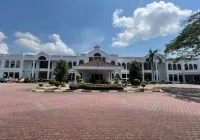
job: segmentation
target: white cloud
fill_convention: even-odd
[[[80,33],[80,34],[77,38],[78,42],[79,41],[77,44],[73,44],[73,46],[76,48],[77,52],[82,53],[87,53],[89,51],[93,50],[93,47],[96,45],[102,45],[100,44],[104,41],[105,37],[101,34],[99,30],[90,28],[87,28],[83,29]]]
[[[7,44],[3,42],[5,38],[7,38],[2,31],[1,33],[0,31],[0,54],[8,54],[8,48]]]
[[[20,32],[16,32],[14,36],[18,38],[15,42],[19,45],[25,48],[27,48],[31,50],[32,51],[37,53],[43,51],[52,54],[67,54],[71,55],[75,54],[73,50],[66,45],[61,39],[59,35],[55,34],[50,35],[49,38],[55,41],[52,43],[53,42],[42,43],[39,38],[35,36],[28,32],[24,33]]]
[[[182,19],[190,15],[193,12],[190,10],[181,10],[180,8],[176,6],[172,3],[166,3],[163,1],[159,1],[161,2],[154,2],[150,4],[143,8],[138,8],[134,11],[133,16],[129,17],[123,16],[119,16],[123,13],[123,9],[117,9],[113,14],[113,27],[118,28],[122,28],[124,32],[118,33],[116,38],[113,38],[113,41],[112,46],[117,47],[124,47],[129,45],[138,40],[146,40],[152,38],[154,38],[160,36],[164,36],[175,33],[180,30],[179,24]]]

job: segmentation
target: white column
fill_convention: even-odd
[[[16,63],[17,61],[15,59],[15,63],[14,68],[16,68]]]
[[[3,70],[5,67],[5,61],[7,60],[2,60],[1,67]]]
[[[120,77],[120,80],[122,77],[121,70],[118,70],[118,73]],[[119,84],[121,84],[121,79],[119,82]]]
[[[111,72],[108,72],[109,82],[111,82],[110,73]]]
[[[33,60],[32,73],[32,77],[31,78],[35,77],[34,76],[35,63],[35,60]]]
[[[186,83],[185,76],[185,74],[183,74],[183,83]]]
[[[50,71],[50,62],[52,61],[48,60],[48,68],[47,79],[49,79]]]
[[[167,81],[168,83],[169,79],[169,75],[170,74],[166,73]]]
[[[153,82],[155,78],[153,72],[151,73],[152,79]]]
[[[179,84],[180,83],[179,78],[179,74],[177,74],[177,79]]]
[[[73,76],[73,73],[71,73],[71,75],[70,79],[72,80]]]
[[[168,72],[168,63],[167,62],[165,63],[166,67],[166,77],[167,79],[165,80],[169,81]]]
[[[118,70],[118,75],[119,73],[120,78],[122,78],[121,70]]]
[[[200,58],[198,58],[198,69],[200,69]]]
[[[156,81],[158,82],[158,68],[157,67],[158,67],[157,63],[157,59],[156,61]]]
[[[11,60],[9,60],[9,68],[11,68]]]
[[[20,77],[19,75],[20,78],[23,77],[23,68],[24,60],[22,59],[20,63]]]
[[[143,81],[145,81],[144,76],[144,63],[142,61],[142,77]]]
[[[76,80],[77,70],[75,70],[75,75],[74,80],[74,84],[78,83],[77,82]]]

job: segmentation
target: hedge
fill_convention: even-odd
[[[53,80],[49,80],[49,84],[53,86],[56,86],[57,87],[61,85],[62,87],[66,87],[66,84],[63,82],[61,83],[57,81],[54,79]]]
[[[123,90],[123,87],[121,85],[117,84],[88,84],[78,83],[80,84],[72,85],[69,86],[70,90],[82,89],[91,90]]]

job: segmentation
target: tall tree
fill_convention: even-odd
[[[159,60],[159,64],[160,62],[161,64],[164,57],[162,54],[159,54],[159,50],[158,49],[154,50],[150,49],[148,54],[148,58],[145,60],[150,63],[151,67],[152,75],[153,75],[152,79],[154,82],[155,79],[155,75],[154,77],[155,73],[154,64],[155,60]]]
[[[138,80],[142,81],[142,71],[140,66],[138,62],[134,61],[130,63],[129,66],[129,78],[132,85],[134,83],[134,79],[140,79]]]
[[[68,66],[66,61],[62,60],[60,60],[60,61],[56,63],[56,66],[54,70],[54,73],[56,81],[63,82],[65,82],[67,80],[68,76]]]
[[[165,52],[166,55],[172,55],[175,57],[169,59],[175,62],[177,62],[185,59],[186,58],[190,60],[200,55],[200,11],[193,13],[187,20],[185,20],[181,26],[183,26],[185,27],[179,35],[168,44],[166,44],[164,53]]]

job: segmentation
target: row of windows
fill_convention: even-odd
[[[89,62],[95,60],[101,60],[105,62],[106,62],[106,58],[104,57],[95,56],[93,57],[89,57]]]
[[[190,64],[189,65],[187,64],[184,65],[185,69],[185,70],[189,70],[198,69],[197,64],[192,64],[194,65]]]
[[[181,68],[181,64],[175,64],[171,65],[173,64],[168,64],[168,70],[179,70],[183,69]],[[186,64],[184,65],[185,69],[185,70],[189,70],[198,69],[197,64],[188,64],[190,65]]]
[[[124,63],[119,63],[118,61],[118,66],[121,66],[125,69],[129,69],[129,64],[131,63],[127,63],[127,64],[123,62]],[[144,70],[151,70],[151,64],[149,63],[143,63],[144,67]],[[142,67],[142,63],[138,62],[138,63],[140,66],[141,69]],[[115,65],[115,62],[113,61],[110,62],[112,63],[110,64]]]
[[[18,61],[11,60],[13,61],[6,60],[5,64],[5,68],[20,68],[21,61],[20,63],[19,59]]]
[[[75,62],[72,63],[70,60],[68,63],[68,67],[71,68],[72,68],[72,65],[75,66],[78,64]],[[79,65],[84,64],[84,62],[85,61],[81,60],[79,61]]]
[[[181,70],[181,64],[175,64],[171,65],[173,64],[168,64],[168,70]]]
[[[4,73],[3,77],[6,78],[10,78],[8,77],[13,78],[19,78],[19,72],[4,72]]]
[[[169,74],[169,81],[178,81],[178,78],[181,83],[182,81],[183,83],[183,75],[171,74]],[[179,76],[180,77],[178,77],[178,76]]]

